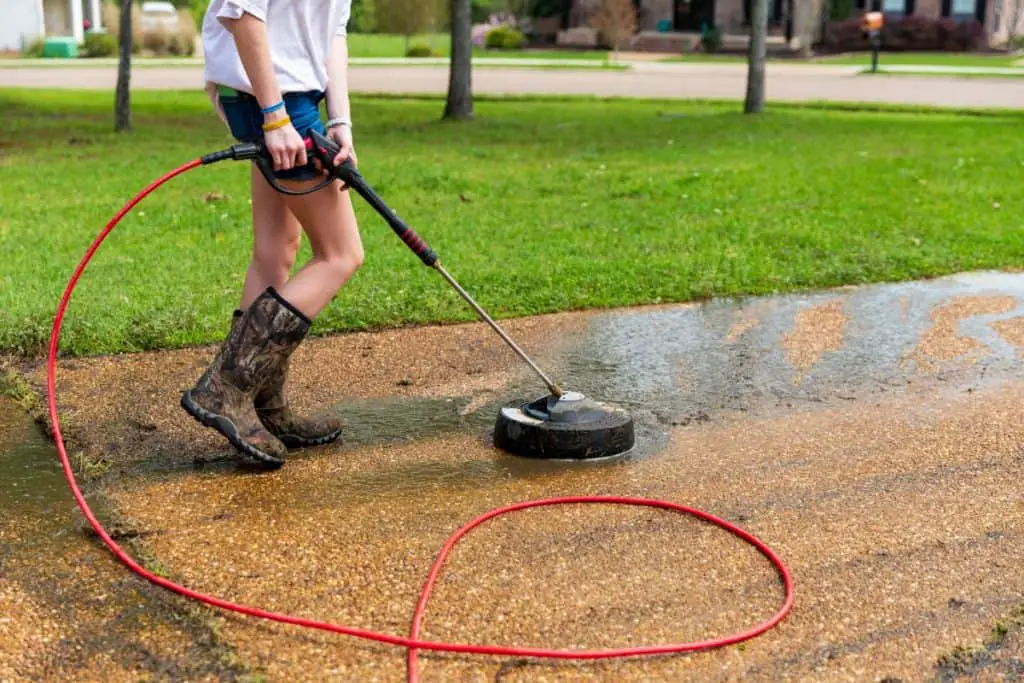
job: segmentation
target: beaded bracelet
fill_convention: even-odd
[[[266,123],[262,125],[263,131],[267,132],[279,129],[291,123],[290,117],[286,116],[285,117],[277,121],[268,124]]]
[[[266,115],[272,113],[281,109],[286,106],[283,100],[269,107],[261,109],[262,114]]]

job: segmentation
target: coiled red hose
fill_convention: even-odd
[[[140,565],[119,546],[96,518],[81,492],[72,469],[61,432],[56,398],[55,381],[59,337],[69,300],[83,272],[99,247],[122,218],[149,194],[171,179],[202,164],[202,159],[196,159],[166,174],[142,190],[115,215],[96,238],[72,274],[58,307],[51,335],[47,367],[48,402],[53,434],[65,475],[75,500],[88,522],[112,553],[131,570],[151,583],[188,598],[229,611],[288,624],[331,632],[408,648],[408,681],[418,681],[416,658],[418,649],[458,653],[556,659],[589,660],[688,652],[716,648],[754,638],[780,623],[791,610],[794,600],[792,581],[787,568],[778,556],[762,541],[731,523],[707,513],[671,502],[649,499],[608,496],[581,496],[550,498],[524,502],[495,509],[477,517],[451,535],[439,553],[429,573],[414,613],[408,638],[277,613],[234,603],[184,587],[154,574]],[[601,650],[562,650],[545,648],[463,644],[419,640],[419,632],[434,584],[452,549],[468,532],[494,517],[533,507],[582,503],[618,504],[653,507],[685,513],[718,526],[750,543],[772,563],[781,577],[785,590],[785,602],[775,615],[751,629],[732,635],[704,641]]]

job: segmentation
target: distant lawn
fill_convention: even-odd
[[[1021,69],[1019,73],[1003,72],[993,73],[982,73],[939,71],[929,70],[916,70],[911,67],[904,70],[895,71],[886,69],[880,66],[878,72],[873,72],[868,68],[860,72],[860,75],[869,76],[929,76],[947,78],[961,78],[974,79],[983,78],[987,79],[998,78],[1024,78],[1024,69]]]
[[[881,52],[879,56],[879,65],[912,65],[966,67],[1018,67],[1017,62],[1021,60],[1021,56],[950,53]],[[769,57],[769,62],[798,64],[802,63],[841,66],[871,66],[871,52],[849,53],[832,56],[818,56],[808,60],[802,60],[790,57]],[[739,63],[747,61],[745,55],[694,53],[670,57],[663,61],[682,62],[732,62]]]
[[[880,52],[879,57],[880,68],[886,64],[893,65],[957,66],[966,67],[1015,67],[1021,56],[948,53]],[[846,54],[834,57],[817,57],[815,63],[841,65],[871,65],[871,52],[865,52],[857,55]]]
[[[350,56],[362,58],[397,58],[406,56],[406,41],[403,36],[374,34],[349,34],[349,42]],[[474,49],[474,56],[509,58],[552,59],[575,59],[604,60],[609,54],[603,51],[523,49],[515,51]],[[446,33],[437,33],[416,36],[411,39],[410,45],[426,45],[433,49],[440,56],[447,57],[450,53],[450,36]]]
[[[494,315],[515,316],[571,309],[690,300],[942,275],[961,270],[1024,266],[1024,195],[1020,191],[1024,117],[847,111],[777,106],[758,119],[741,115],[738,104],[514,98],[478,101],[478,120],[467,124],[441,123],[442,99],[357,98],[353,101],[362,170],[373,185],[438,250],[449,269]],[[140,188],[172,167],[231,142],[200,93],[134,92],[136,133],[119,137],[111,132],[111,95],[102,92],[0,91],[0,352],[41,355],[57,300],[75,264],[104,223]],[[212,342],[224,332],[238,297],[251,246],[247,170],[241,163],[226,162],[181,176],[140,205],[102,248],[72,302],[62,349],[75,354],[118,352]],[[315,324],[317,333],[394,325],[475,319],[473,314],[436,274],[421,266],[361,199],[356,199],[368,262]]]

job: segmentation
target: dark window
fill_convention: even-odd
[[[942,0],[942,16],[958,21],[964,21],[972,19],[976,19],[980,22],[984,23],[985,15],[985,4],[984,0]]]
[[[909,0],[880,0],[878,10],[882,12],[888,18],[899,19],[912,13],[912,8],[908,6]]]

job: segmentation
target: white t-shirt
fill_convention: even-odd
[[[205,64],[204,75],[207,82],[226,86],[252,94],[253,89],[240,59],[233,37],[221,23],[220,18],[238,19],[247,13],[266,23],[271,59],[281,92],[296,92],[326,89],[328,84],[326,61],[334,36],[347,36],[347,26],[351,12],[351,0],[212,0],[205,14],[202,30]]]

